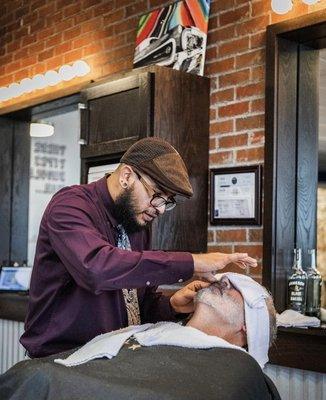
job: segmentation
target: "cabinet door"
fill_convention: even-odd
[[[81,156],[83,158],[106,156],[112,154],[122,153],[133,143],[141,138],[150,134],[151,130],[151,120],[150,116],[151,100],[151,75],[148,73],[142,73],[107,82],[90,88],[82,93],[86,104],[82,126],[82,137],[85,141],[86,145],[82,147]]]

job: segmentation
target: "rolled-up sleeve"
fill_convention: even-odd
[[[186,252],[142,251],[131,251],[119,249],[107,241],[106,237],[97,229],[94,214],[89,203],[80,198],[75,198],[73,194],[70,199],[63,204],[59,201],[50,205],[48,215],[45,221],[50,242],[53,249],[77,284],[85,289],[98,294],[106,290],[113,290],[125,288],[140,288],[146,286],[157,286],[163,284],[169,284],[188,279],[193,275],[193,259],[191,254]]]

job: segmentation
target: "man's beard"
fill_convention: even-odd
[[[140,224],[137,220],[136,215],[137,217],[137,211],[135,207],[135,200],[133,194],[133,188],[127,188],[117,197],[114,203],[113,213],[118,223],[123,225],[126,232],[130,234],[133,233],[138,232],[148,227],[148,224]]]

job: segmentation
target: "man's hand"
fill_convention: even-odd
[[[204,279],[210,282],[216,281],[214,274],[219,270],[224,268],[229,264],[233,263],[244,269],[248,267],[257,267],[257,262],[254,258],[249,257],[247,253],[235,253],[231,254],[221,253],[216,252],[214,253],[196,254],[192,254],[194,262],[194,275],[199,278]]]
[[[210,283],[196,280],[190,283],[181,289],[176,292],[170,299],[170,303],[174,310],[179,313],[190,313],[194,311],[194,298],[197,292],[198,291],[203,288],[208,287]]]

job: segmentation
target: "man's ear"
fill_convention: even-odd
[[[125,164],[120,168],[119,173],[119,182],[123,189],[124,188],[125,189],[129,187],[133,184],[135,180],[134,173],[131,167]]]

